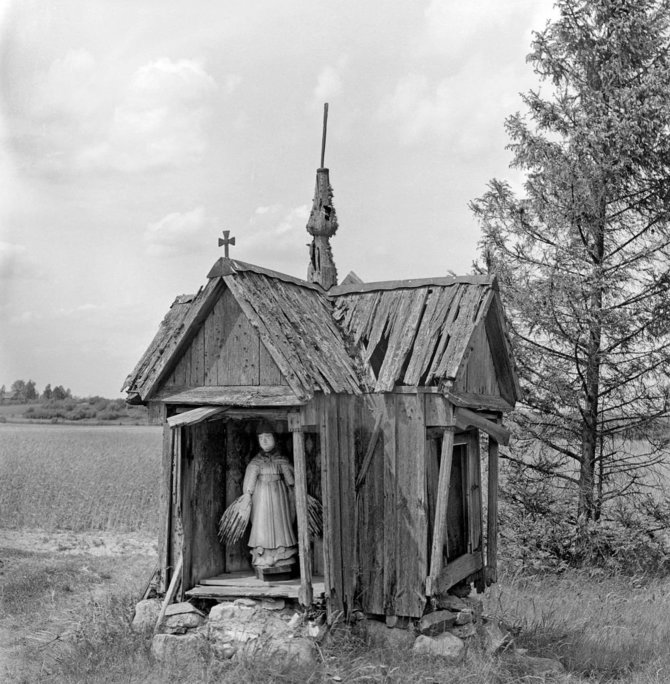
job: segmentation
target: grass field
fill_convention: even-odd
[[[564,674],[533,676],[520,661],[503,657],[489,659],[472,644],[464,664],[447,668],[441,660],[401,650],[370,649],[346,630],[337,631],[322,649],[316,666],[299,670],[283,668],[270,659],[214,664],[198,671],[164,672],[151,659],[148,640],[133,634],[129,626],[133,608],[156,562],[155,545],[161,430],[149,427],[103,427],[0,424],[0,682],[53,683],[227,682],[263,684],[267,682],[345,682],[509,684],[520,682],[630,682],[634,684],[664,684],[670,681],[670,583],[666,578],[592,576],[585,571],[526,577],[503,577],[485,596],[485,611],[510,627],[518,647],[527,648],[530,655],[559,659],[566,669]]]
[[[161,429],[154,427],[28,425],[0,424],[0,521],[3,528],[136,531],[152,535],[156,532],[158,504],[158,485],[160,474]]]

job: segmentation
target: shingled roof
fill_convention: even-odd
[[[491,277],[441,278],[361,284],[340,287],[331,292],[335,302],[334,317],[344,332],[361,351],[365,362],[370,364],[376,378],[374,389],[378,392],[391,391],[395,385],[426,386],[437,384],[440,380],[455,378],[464,357],[474,329],[486,313],[493,297],[494,281]]]
[[[195,295],[178,297],[163,320],[154,339],[124,384],[124,390],[144,401],[151,397],[185,349],[224,290],[230,291],[274,360],[296,397],[304,401],[316,392],[357,394],[370,391],[383,392],[392,390],[396,385],[424,386],[455,378],[468,353],[473,333],[498,297],[494,278],[478,276],[348,284],[335,287],[326,292],[319,286],[296,278],[235,260],[222,258],[211,268],[208,284]]]

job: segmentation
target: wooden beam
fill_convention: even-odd
[[[433,593],[438,594],[446,593],[448,589],[473,574],[482,569],[482,562],[481,555],[477,553],[471,554],[464,554],[448,564],[441,571],[434,582]]]
[[[473,276],[441,277],[385,281],[365,283],[356,283],[342,284],[331,288],[326,292],[326,296],[333,297],[349,294],[356,294],[377,291],[406,289],[435,286],[452,286],[460,283],[492,287],[494,282],[492,276],[483,276],[475,275]]]
[[[307,501],[307,488],[304,437],[300,427],[293,424],[290,428],[293,434],[293,456],[295,476],[295,497],[298,534],[299,557],[301,582],[299,594],[299,601],[301,605],[307,607],[311,606],[313,599],[311,558]]]
[[[448,501],[453,455],[454,427],[446,427],[443,432],[441,456],[433,535],[431,550],[430,569],[429,575],[426,581],[426,595],[430,596],[433,592],[433,587],[442,569],[443,563],[444,547],[447,537],[447,515]]]
[[[457,407],[454,412],[454,421],[457,427],[464,430],[473,427],[480,429],[496,440],[499,444],[508,445],[511,433],[501,425],[497,424],[470,410],[462,407]]]
[[[451,392],[447,391],[444,396],[456,406],[480,410],[480,409],[496,412],[508,412],[514,409],[513,405],[500,396],[488,395],[484,395],[462,392]]]
[[[486,585],[497,582],[497,543],[498,521],[498,489],[499,449],[497,441],[493,438],[489,436],[488,459],[488,500],[487,523],[487,552]]]
[[[480,568],[483,568],[485,563],[483,537],[482,512],[483,514],[481,478],[479,432],[472,429],[469,433],[468,454],[468,494],[470,537],[470,551],[480,556]],[[481,592],[485,589],[485,578],[483,572],[478,572],[474,580],[477,590]]]
[[[158,632],[163,621],[168,606],[173,600],[177,590],[178,584],[180,583],[182,574],[183,560],[182,556],[180,555],[168,589],[165,595],[160,612],[154,627],[154,635]]]
[[[168,569],[171,562],[172,537],[173,493],[174,453],[175,448],[174,433],[168,426],[164,424],[163,431],[162,476],[162,490],[160,494],[160,531],[159,546],[160,580],[159,589],[160,593],[167,591],[169,582],[168,578],[169,574]]]

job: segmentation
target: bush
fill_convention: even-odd
[[[500,510],[500,563],[503,568],[515,575],[548,572],[564,572],[568,567],[585,568],[605,574],[646,574],[661,575],[670,571],[670,551],[665,535],[656,535],[655,530],[665,529],[670,518],[670,506],[660,504],[651,498],[638,495],[621,498],[596,521],[579,520],[574,514],[577,502],[564,490],[559,490],[554,483],[514,464],[505,464],[501,487]]]

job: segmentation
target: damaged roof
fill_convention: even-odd
[[[209,272],[207,285],[196,294],[178,297],[172,305],[149,347],[125,382],[123,390],[144,402],[155,393],[223,292],[229,290],[255,330],[297,398],[304,401],[317,392],[354,394],[390,391],[397,385],[426,386],[454,378],[468,354],[473,333],[498,297],[495,278],[480,276],[344,284],[325,291],[319,286],[290,276],[231,259],[220,258]],[[493,308],[503,315],[497,302]]]

